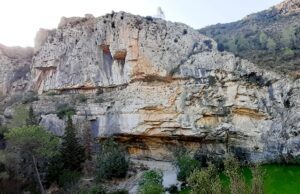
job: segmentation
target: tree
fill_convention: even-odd
[[[40,190],[41,193],[44,194],[45,192],[41,179],[38,167],[38,163],[44,158],[49,158],[53,157],[58,154],[57,150],[59,139],[55,136],[49,132],[45,130],[39,126],[25,126],[18,128],[14,128],[5,133],[5,137],[7,140],[8,144],[11,149],[10,152],[20,153],[24,160],[29,159],[31,168],[33,167]]]
[[[199,161],[194,159],[186,154],[180,156],[176,159],[175,164],[178,169],[178,172],[177,176],[178,180],[182,181],[186,181],[187,177],[189,177],[192,172],[196,169],[200,167],[200,165],[201,165]]]
[[[38,125],[38,122],[34,114],[33,108],[31,105],[29,108],[28,114],[28,118],[26,120],[26,125]]]
[[[139,193],[144,194],[159,194],[163,193],[163,184],[162,186],[163,178],[162,173],[159,171],[153,170],[149,170],[145,172],[144,172],[141,179],[139,183]]]
[[[237,36],[237,47],[238,51],[248,50],[250,47],[249,41],[242,35],[241,34]]]
[[[60,153],[61,151],[62,160],[64,164],[64,169],[72,171],[80,171],[81,169],[81,164],[85,159],[85,155],[83,146],[81,145],[76,137],[76,134],[71,117],[69,116],[68,115],[67,125],[65,129],[65,133],[63,137],[62,147],[61,148]]]
[[[121,177],[125,177],[127,173],[129,162],[126,151],[115,142],[111,139],[107,139],[101,144],[99,152],[97,156],[97,177],[99,181],[103,180],[104,179],[108,179]]]
[[[191,194],[219,194],[223,193],[222,191],[222,187],[220,179],[218,173],[217,169],[211,163],[207,168],[201,169],[197,169],[192,172],[188,178],[188,183],[191,188]]]
[[[281,42],[283,47],[290,48],[293,46],[293,41],[295,38],[295,29],[293,27],[289,27],[284,29],[283,30],[281,36]]]
[[[25,105],[21,104],[20,104],[16,106],[15,105],[14,109],[11,122],[10,123],[8,127],[11,128],[15,128],[20,127],[27,124],[26,123],[26,122],[28,118],[28,110]]]
[[[261,45],[261,46],[263,49],[266,48],[267,40],[268,42],[268,37],[264,32],[260,32],[259,37],[259,41]]]
[[[95,169],[94,167],[95,167],[94,163],[92,160],[92,147],[93,141],[92,143],[92,138],[89,121],[85,121],[83,127],[83,140],[85,155],[85,159],[86,159],[84,163],[83,164],[83,171],[85,176],[91,176]]]
[[[241,172],[241,168],[238,160],[232,156],[230,156],[224,161],[225,173],[229,178],[230,180],[230,189],[232,194],[243,194],[247,193],[248,190],[247,185],[245,181],[245,179]]]
[[[91,159],[92,151],[92,137],[90,129],[90,126],[88,122],[85,122],[83,127],[84,129],[83,133],[83,137],[85,153],[85,157],[87,160],[91,160],[92,158]]]
[[[271,38],[268,38],[266,45],[267,49],[273,51],[275,50],[277,45],[276,45],[275,41]]]
[[[255,165],[255,166],[251,168],[252,176],[252,183],[251,194],[262,194],[264,193],[263,190],[264,181],[263,180],[264,173],[261,166]]]

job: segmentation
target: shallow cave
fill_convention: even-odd
[[[102,50],[102,55],[103,53],[102,59],[103,57],[103,64],[102,62],[104,69],[105,73],[109,76],[112,76],[112,70],[113,58],[110,50],[110,46],[105,44],[101,44],[100,47]]]

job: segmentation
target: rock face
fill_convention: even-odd
[[[27,90],[29,85],[30,77],[30,68],[31,62],[33,55],[33,48],[7,47],[0,44],[0,96],[4,96],[8,94],[12,94],[16,92],[21,92]]]
[[[135,157],[152,158],[160,160],[169,160],[172,154],[171,152],[175,147],[182,146],[202,154],[219,157],[228,152],[236,153],[239,157],[252,161],[269,161],[284,158],[296,158],[299,154],[300,148],[299,99],[300,95],[299,80],[267,70],[261,69],[248,61],[235,57],[232,53],[218,51],[216,42],[185,25],[147,17],[142,17],[120,12],[97,18],[90,16],[82,18],[63,18],[57,30],[41,34],[31,70],[31,87],[41,94],[40,100],[34,103],[34,110],[41,115],[41,124],[61,136],[63,123],[55,114],[55,108],[58,103],[68,103],[74,106],[77,114],[72,117],[79,127],[86,119],[90,121],[92,133],[96,137],[115,135],[117,139],[127,145],[130,153]],[[87,96],[87,102],[76,101],[79,92]],[[52,97],[45,95],[49,90],[61,94]]]
[[[274,7],[282,14],[286,14],[299,13],[300,11],[300,1],[298,0],[286,0],[276,6]]]

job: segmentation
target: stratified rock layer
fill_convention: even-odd
[[[55,114],[55,108],[58,103],[73,103],[77,93],[87,94],[87,102],[74,102],[77,111],[73,118],[79,127],[86,119],[90,120],[93,135],[99,138],[114,134],[119,141],[128,145],[129,152],[136,157],[146,157],[168,160],[174,147],[182,146],[202,154],[210,154],[214,156],[221,156],[228,152],[233,152],[247,160],[256,161],[268,161],[283,158],[293,158],[298,156],[300,151],[299,98],[299,80],[293,80],[280,74],[258,68],[250,62],[237,58],[230,53],[218,51],[216,42],[181,23],[173,23],[149,17],[145,18],[120,12],[97,18],[90,16],[83,18],[63,18],[57,30],[42,31],[36,48],[32,66],[32,88],[41,94],[40,100],[34,103],[35,111],[41,115],[41,124],[61,136],[64,123]],[[52,97],[43,94],[51,91],[61,94]]]

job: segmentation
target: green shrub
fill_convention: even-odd
[[[251,168],[252,178],[252,182],[251,193],[256,194],[261,194],[265,193],[263,191],[264,180],[263,179],[265,173],[264,172],[261,166],[256,165]]]
[[[141,194],[160,194],[164,193],[164,190],[162,185],[154,184],[147,184],[142,186],[141,185],[139,192]]]
[[[145,172],[144,171],[142,178],[139,183],[140,186],[143,185],[151,183],[152,184],[162,184],[163,178],[162,173],[160,171],[154,170],[149,170]]]
[[[97,177],[98,181],[105,179],[118,178],[125,177],[127,173],[129,162],[128,157],[126,151],[115,142],[111,139],[108,139],[101,143],[99,152],[97,158]]]
[[[217,82],[216,78],[213,76],[208,76],[208,82],[209,86],[215,86]]]
[[[56,107],[56,112],[57,116],[61,119],[65,117],[66,116],[70,116],[75,114],[75,110],[72,106],[67,103],[61,103],[63,104],[58,104]]]
[[[293,50],[289,48],[285,48],[283,51],[283,57],[286,59],[290,58],[294,56],[294,51]]]
[[[231,156],[227,158],[226,158],[224,162],[225,171],[225,175],[229,177],[230,181],[230,189],[232,194],[244,194],[248,192],[248,188],[244,177],[242,173],[240,164],[238,160],[232,156]]]
[[[211,163],[207,168],[199,169],[194,170],[190,175],[188,178],[188,183],[191,188],[191,194],[219,194],[223,193],[222,191],[222,187],[220,179],[217,170]]]
[[[33,91],[29,91],[25,93],[22,98],[22,103],[25,104],[30,103],[36,101],[40,100],[39,99],[37,94]]]
[[[95,99],[94,102],[97,103],[103,103],[104,101],[105,100],[101,97],[99,97]]]
[[[108,194],[128,194],[130,193],[126,190],[119,190],[111,192]]]
[[[46,92],[47,97],[48,96],[52,96],[59,95],[59,93],[55,91],[50,91]]]
[[[176,185],[172,185],[165,190],[167,191],[171,194],[178,194],[179,193],[178,189]]]
[[[5,104],[5,107],[7,107],[19,102],[21,102],[23,97],[21,94],[14,94],[14,96],[13,94]]]
[[[0,136],[3,135],[4,135],[4,133],[8,132],[9,129],[5,126],[1,126],[0,124]],[[1,138],[0,137],[0,139],[1,139]]]
[[[104,92],[102,88],[98,88],[96,92],[96,94],[97,96],[103,93]]]
[[[164,192],[163,186],[162,185],[163,177],[161,172],[159,171],[153,170],[149,170],[145,172],[144,172],[141,179],[139,183],[139,193],[142,194],[160,194]]]
[[[65,170],[67,171],[63,171],[59,177],[58,184],[63,187],[71,187],[71,186],[76,184],[80,179],[81,175],[80,172],[75,171],[71,171]]]
[[[61,174],[61,173],[64,169],[64,164],[60,155],[56,155],[58,156],[53,157],[50,159],[49,159],[47,167],[46,179],[47,183],[51,184],[51,183],[55,182],[59,182],[59,178]]]
[[[107,193],[104,188],[100,185],[96,185],[98,186],[94,186],[90,188],[81,189],[78,193],[79,194],[105,194]]]
[[[195,159],[194,159],[186,154],[181,156],[180,156],[176,159],[175,163],[177,168],[178,168],[178,172],[177,176],[178,180],[182,181],[186,181],[187,177],[191,176],[190,175],[195,169],[200,168],[201,165],[199,161]]]
[[[87,97],[83,94],[78,94],[76,97],[76,101],[80,102],[81,103],[85,103],[87,101]]]
[[[20,127],[27,124],[26,123],[26,122],[28,118],[29,112],[29,111],[26,106],[27,105],[22,104],[18,104],[18,105],[14,107],[14,111],[12,117],[12,119],[8,126],[10,128]]]

